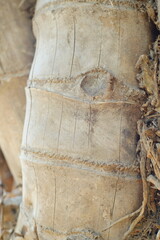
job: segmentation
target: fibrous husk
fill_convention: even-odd
[[[160,218],[159,220],[160,212],[160,35],[158,35],[156,40],[151,49],[149,55],[141,55],[136,65],[137,71],[138,69],[137,79],[139,83],[139,87],[146,91],[146,100],[141,109],[142,113],[142,117],[138,122],[138,133],[140,137],[137,148],[137,157],[141,167],[140,167],[143,185],[143,199],[142,206],[141,210],[139,214],[133,221],[130,228],[124,236],[124,239],[131,240],[160,240]],[[150,0],[147,5],[147,11],[150,18],[156,25],[158,30],[160,28],[160,23],[158,17],[158,13],[157,2]]]
[[[160,0],[149,0],[146,6],[146,8],[149,18],[154,22],[158,29],[160,29],[160,23],[158,17],[158,3],[159,5],[158,1]]]

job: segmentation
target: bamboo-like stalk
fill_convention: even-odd
[[[135,163],[136,157],[136,125],[140,115],[140,106],[145,93],[138,88],[135,78],[135,64],[141,54],[147,52],[151,37],[150,27],[143,9],[144,2],[140,1],[87,1],[47,1],[39,0],[37,4],[36,13],[33,21],[35,34],[37,39],[36,51],[30,74],[28,85],[26,89],[27,105],[21,155],[23,170],[23,201],[15,236],[26,239],[91,239],[120,240],[130,224],[129,221],[120,222],[107,230],[102,231],[118,219],[138,209],[141,203],[142,195],[142,184],[139,178],[139,169]]]

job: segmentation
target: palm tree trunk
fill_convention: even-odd
[[[135,78],[135,65],[140,55],[146,53],[151,40],[151,27],[147,20],[144,10],[144,1],[96,1],[92,0],[78,1],[72,1],[38,0],[33,23],[34,29],[37,40],[36,51],[30,74],[28,86],[26,90],[27,104],[21,154],[23,173],[23,201],[16,232],[23,239],[89,239],[102,238],[106,240],[121,240],[131,221],[124,221],[103,232],[105,228],[118,219],[134,211],[140,206],[142,198],[142,186],[136,161],[136,145],[137,141],[136,128],[137,119],[139,119],[141,102],[144,96],[144,92],[138,88]]]
[[[17,184],[21,183],[21,167],[19,159],[19,155],[25,110],[25,95],[24,88],[28,75],[33,55],[34,48],[33,47],[33,37],[31,29],[31,20],[27,18],[26,14],[22,12],[18,9],[19,0],[0,0],[0,4],[1,8],[0,13],[0,47],[1,45],[0,54],[0,117],[0,146],[6,159],[12,173]]]

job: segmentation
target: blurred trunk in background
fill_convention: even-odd
[[[21,167],[19,157],[20,148],[23,124],[24,120],[25,106],[25,95],[24,88],[26,84],[30,67],[32,61],[34,50],[34,41],[31,26],[31,20],[26,13],[22,12],[19,8],[20,0],[0,0],[0,146],[11,171],[17,184],[21,183]]]

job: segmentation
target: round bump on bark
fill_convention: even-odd
[[[83,78],[81,82],[80,86],[86,94],[93,97],[101,95],[104,95],[105,93],[109,93],[112,91],[113,85],[113,77],[109,72],[105,72],[98,71],[94,72],[88,72]]]

